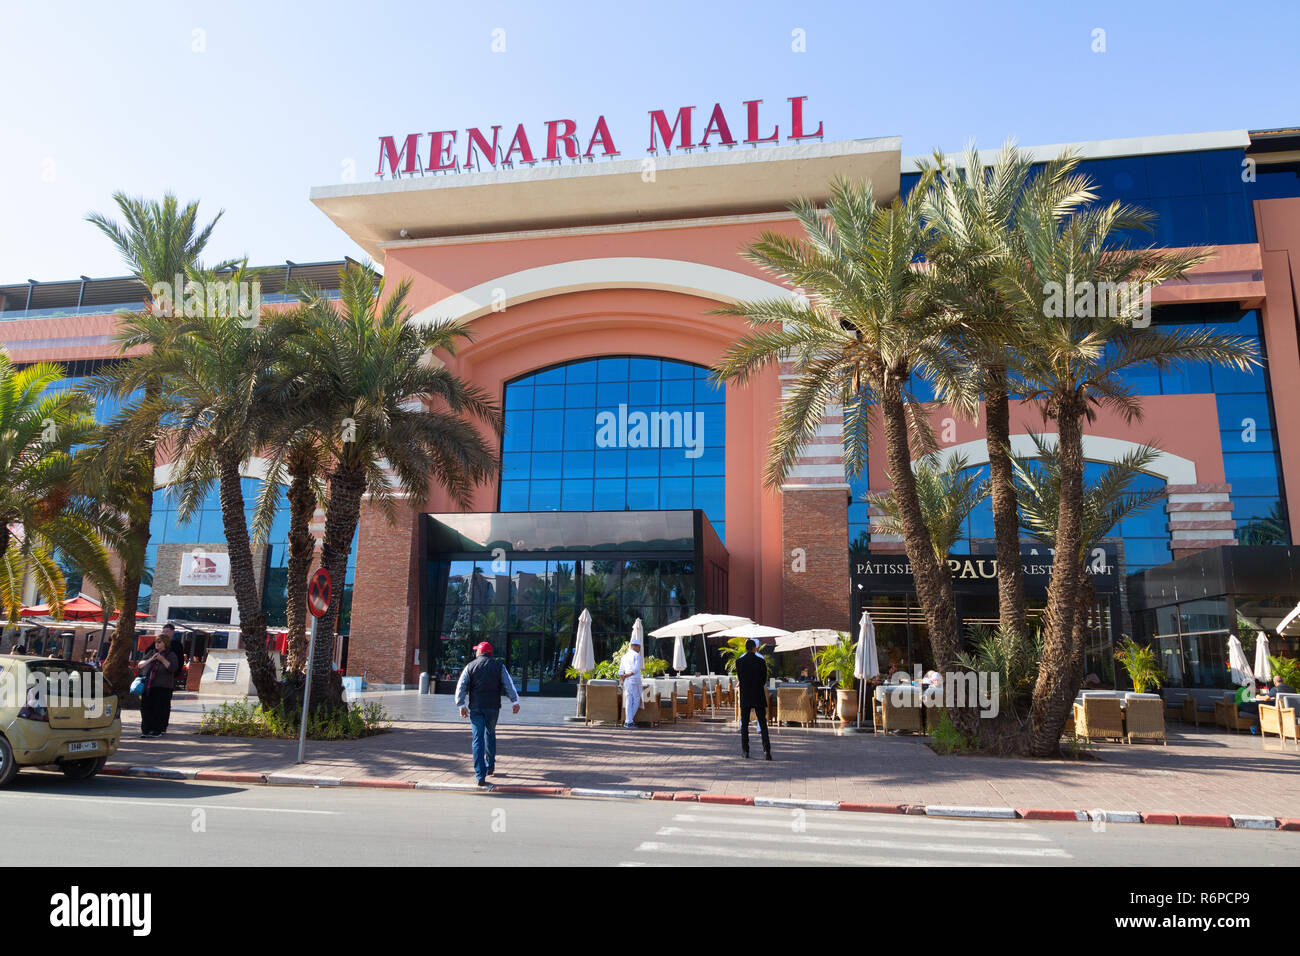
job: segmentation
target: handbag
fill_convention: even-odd
[[[130,694],[136,696],[142,695],[146,688],[146,679],[142,676],[137,676],[132,682],[129,689]]]

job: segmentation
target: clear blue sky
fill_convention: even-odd
[[[623,158],[645,155],[649,109],[696,105],[701,126],[716,101],[743,136],[743,100],[758,98],[781,113],[788,95],[807,95],[809,124],[824,121],[827,141],[900,134],[905,155],[960,147],[971,138],[990,148],[1012,134],[1028,145],[1139,135],[1300,125],[1300,77],[1294,43],[1300,32],[1300,3],[1278,0],[1233,5],[1206,0],[832,3],[760,2],[341,3],[233,2],[223,3],[11,3],[0,9],[0,91],[0,283],[122,274],[115,251],[82,219],[90,210],[111,211],[111,192],[199,198],[208,214],[226,210],[210,251],[213,258],[246,254],[257,264],[362,255],[307,199],[310,186],[341,182],[350,159],[359,182],[373,179],[380,135],[465,127],[524,122],[536,148],[547,119],[574,118],[584,142],[597,115],[605,114]],[[795,29],[806,31],[806,53],[791,50]],[[1092,52],[1095,28],[1105,29],[1105,53]],[[504,30],[505,52],[492,52],[493,30]]]

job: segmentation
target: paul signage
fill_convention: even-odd
[[[499,124],[456,130],[437,130],[379,137],[379,158],[375,177],[409,175],[428,172],[477,171],[545,161],[554,162],[592,160],[597,156],[611,158],[620,155],[605,116],[600,114],[588,132],[571,119],[547,120],[543,130],[534,128],[531,140],[524,123],[517,124],[512,134]],[[775,144],[781,140],[781,125],[759,112],[764,100],[742,101],[740,111],[733,107],[730,121],[721,103],[715,103],[702,127],[695,106],[681,106],[674,112],[663,109],[650,109],[647,154],[700,147]],[[788,97],[789,113],[786,141],[823,137],[823,122],[810,131],[803,112],[807,96]]]
[[[855,591],[872,592],[915,592],[912,567],[905,554],[865,554],[851,555],[851,577]],[[998,563],[995,556],[982,554],[949,554],[948,565],[955,592],[977,592],[996,589]],[[1107,544],[1094,548],[1084,565],[1097,594],[1114,593],[1117,589],[1118,575],[1117,554],[1114,545]],[[1022,550],[1021,559],[1026,589],[1035,593],[1046,593],[1054,567],[1054,556],[1050,550],[1042,547]]]

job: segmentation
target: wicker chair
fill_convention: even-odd
[[[620,689],[616,682],[604,683],[589,682],[586,691],[586,724],[598,721],[621,723],[621,696]]]
[[[684,694],[679,693],[676,697],[676,712],[681,719],[693,719],[698,709],[694,686],[687,681],[678,682],[679,691],[684,684]]]
[[[1127,740],[1131,744],[1134,739],[1159,740],[1167,746],[1167,739],[1165,723],[1165,705],[1163,700],[1146,698],[1128,698],[1125,703],[1124,726]]]
[[[777,687],[777,700],[776,721],[778,725],[787,722],[797,722],[805,726],[814,726],[816,719],[816,709],[814,697],[807,686]]]
[[[1183,697],[1181,705],[1181,718],[1183,723],[1192,723],[1195,727],[1199,728],[1200,711],[1198,709],[1196,699],[1190,694]]]
[[[663,717],[660,706],[660,695],[656,692],[647,688],[648,692],[643,693],[642,703],[633,718],[635,724],[651,726],[657,726]]]
[[[1234,695],[1230,694],[1225,696],[1224,700],[1215,702],[1216,723],[1220,726],[1238,732],[1250,729],[1258,724],[1258,718],[1248,713],[1243,715],[1240,711]]]
[[[891,695],[886,695],[885,700],[881,702],[881,729],[885,732],[903,732],[922,733],[922,707],[915,704],[900,703],[894,700]]]
[[[1123,702],[1118,698],[1108,698],[1088,697],[1074,704],[1075,736],[1091,739],[1114,739],[1122,741],[1125,737]]]
[[[1300,730],[1297,726],[1297,706],[1300,702],[1300,695],[1282,695],[1275,703],[1261,704],[1259,708],[1261,738],[1272,732],[1278,735],[1284,748],[1288,737],[1297,743],[1297,748],[1300,749]]]
[[[736,683],[733,678],[724,685],[719,681],[718,702],[718,706],[724,710],[728,710],[734,708]]]

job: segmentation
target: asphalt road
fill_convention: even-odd
[[[257,786],[102,777],[79,784],[56,773],[25,770],[0,796],[0,839],[5,863],[32,861],[55,866],[113,864],[128,856],[145,865],[320,865],[321,845],[328,845],[331,865],[686,865],[1065,866],[1224,865],[1247,858],[1254,865],[1293,865],[1300,856],[1300,834],[1114,824],[1095,831],[1090,823],[963,821],[908,816],[707,805],[671,802],[532,797],[501,794]],[[147,861],[137,850],[149,846]]]

